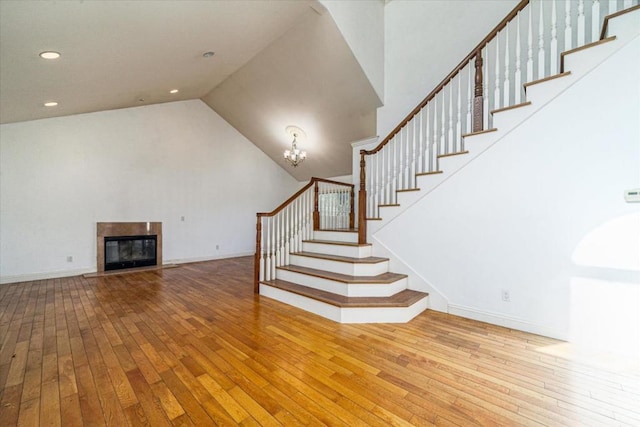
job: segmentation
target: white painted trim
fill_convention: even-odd
[[[480,310],[470,307],[454,304],[449,304],[449,314],[480,321],[500,326],[517,330],[536,334],[561,340],[568,340],[568,331],[563,331],[550,326],[537,324],[518,318],[498,313]]]
[[[0,284],[6,284],[24,282],[42,280],[59,278],[76,276],[89,273],[95,273],[97,268],[66,270],[50,272],[28,274],[9,276],[0,276]]]
[[[9,276],[0,276],[0,284],[6,284],[33,281],[69,277],[93,273],[97,273],[97,269],[95,268],[89,268],[48,272]],[[247,256],[253,256],[255,252],[243,252],[241,253],[227,254],[216,256],[212,256],[192,258],[187,258],[171,260],[164,260],[162,265],[177,264],[181,264],[232,258]]]
[[[181,264],[199,262],[209,261],[223,259],[242,257],[247,256],[252,256],[256,254],[253,252],[242,252],[238,253],[233,253],[225,254],[214,256],[213,255],[202,257],[189,258],[185,258],[169,260],[164,260],[163,264]]]

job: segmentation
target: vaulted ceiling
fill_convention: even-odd
[[[332,176],[351,173],[351,142],[375,135],[375,112],[381,102],[330,15],[316,0],[178,1],[81,1],[24,1],[2,0],[0,8],[0,123],[9,123],[190,99],[201,99],[263,151],[300,180],[315,176]],[[307,137],[300,146],[309,152],[309,159],[296,169],[286,165],[281,155],[291,142],[284,128],[293,124],[305,130]],[[44,60],[38,54],[48,50],[60,52],[60,59]],[[57,107],[44,107],[47,101],[57,101]],[[214,52],[214,56],[204,57],[204,52]]]

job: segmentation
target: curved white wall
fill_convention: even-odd
[[[3,125],[0,128],[0,278],[4,282],[96,271],[96,221],[163,221],[164,262],[180,262],[251,254],[255,249],[255,212],[273,209],[297,189],[297,182],[200,100],[194,100]],[[73,256],[73,262],[67,262],[67,256]]]

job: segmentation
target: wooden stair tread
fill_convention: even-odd
[[[390,284],[407,277],[407,275],[403,274],[387,272],[374,276],[356,276],[337,273],[328,271],[293,265],[284,265],[276,268],[283,270],[332,280],[344,283],[351,284],[371,283],[374,284]]]
[[[318,253],[301,251],[303,252],[299,252],[291,253],[291,255],[303,256],[308,257],[328,260],[348,263],[357,264],[374,264],[382,262],[388,261],[388,258],[374,257],[357,258],[344,256],[333,255]]]
[[[380,308],[385,307],[396,308],[409,307],[429,294],[407,289],[387,297],[348,297],[300,285],[279,279],[262,282],[261,283],[319,301],[342,308],[368,307],[375,308]]]
[[[303,243],[309,243],[328,244],[342,246],[358,247],[362,247],[371,246],[371,244],[369,243],[361,244],[353,242],[345,242],[329,240],[309,239],[311,240],[303,240]]]
[[[571,73],[572,72],[568,71],[567,72],[555,74],[547,77],[529,82],[523,84],[523,86],[525,90],[525,92],[528,87],[548,81],[567,76],[571,74]]]
[[[358,229],[346,228],[339,228],[335,229],[320,229],[315,231],[326,232],[346,232],[357,233],[358,231]]]
[[[437,156],[438,159],[443,158],[456,156],[461,155],[468,154],[469,152],[465,150],[465,151],[449,153],[447,154],[442,154]]]
[[[494,114],[519,108],[524,107],[531,105],[531,101],[527,101],[521,103],[500,108],[490,111],[490,114]]]

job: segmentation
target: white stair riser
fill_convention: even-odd
[[[497,131],[488,132],[479,134],[465,137],[464,140],[464,144],[465,150],[469,151],[468,156],[474,157],[485,150],[494,143],[499,136]]]
[[[341,323],[406,323],[424,311],[428,308],[428,297],[425,297],[408,307],[393,308],[389,307],[381,308],[354,308],[342,309],[342,314]]]
[[[373,276],[384,273],[388,271],[388,261],[378,262],[380,263],[356,264],[310,257],[291,254],[290,257],[290,263],[294,265],[328,271],[343,274],[358,276]]]
[[[409,307],[389,308],[364,308],[366,307],[341,308],[296,294],[266,285],[260,284],[260,296],[265,296],[296,307],[340,323],[405,323],[413,318],[428,308],[428,297],[425,297]]]
[[[371,256],[371,245],[363,246],[352,246],[328,244],[324,243],[306,242],[302,242],[302,251],[307,252],[318,253],[331,255],[342,256],[357,258],[363,258]]]
[[[422,191],[410,191],[406,192],[397,192],[397,203],[401,205],[401,206],[406,205],[411,205],[416,201],[423,196]]]
[[[296,294],[277,288],[272,287],[264,284],[260,284],[260,295],[268,297],[284,303],[318,315],[336,322],[340,322],[340,310],[338,307],[315,300]]]
[[[540,108],[558,95],[566,88],[574,83],[576,78],[573,73],[568,75],[543,82],[527,87],[526,92],[526,96],[527,100],[532,102],[532,105],[538,109]]]
[[[468,154],[462,154],[460,155],[450,156],[438,158],[439,170],[442,170],[445,174],[453,172],[458,170],[458,169],[469,161]]]
[[[391,296],[407,288],[407,279],[404,278],[390,284],[379,284],[369,283],[349,284],[328,279],[285,270],[276,270],[276,278],[283,280],[309,287],[345,296],[355,296],[359,297],[370,296],[374,297],[383,296]]]
[[[579,51],[564,56],[564,71],[570,71],[578,78],[585,74],[595,67],[603,62],[603,60],[623,46],[620,40],[614,40]]]
[[[499,112],[493,114],[493,125],[503,133],[509,131],[529,117],[535,110],[533,104],[524,106]]]
[[[627,40],[631,40],[640,33],[640,12],[635,11],[624,14],[613,19],[609,20],[606,38],[607,37],[614,34],[618,39]]]
[[[358,232],[347,232],[325,231],[319,230],[319,231],[313,231],[314,239],[321,240],[341,242],[354,243],[358,242]]]

